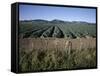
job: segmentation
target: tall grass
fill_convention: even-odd
[[[69,49],[61,50],[58,49],[54,50],[56,49],[52,50],[44,50],[40,49],[36,50],[34,49],[30,52],[25,52],[24,49],[21,49],[19,52],[19,57],[20,55],[19,62],[19,69],[21,72],[34,71],[40,71],[51,70],[64,69],[68,70],[70,69],[74,69],[89,68],[95,68],[96,66],[96,48],[88,48],[84,49],[81,49],[81,51],[79,50],[74,50],[72,49],[69,56],[68,52],[67,54],[66,51],[67,50]]]

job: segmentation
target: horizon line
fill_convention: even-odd
[[[29,21],[36,20],[40,20],[51,21],[56,20],[68,22],[82,22],[91,23],[95,23],[96,25],[96,22],[92,22],[84,21],[79,21],[75,20],[77,21],[73,20],[75,21],[68,20],[56,19],[49,20],[45,19],[25,19],[27,20],[23,19],[25,20],[18,20],[21,21]]]

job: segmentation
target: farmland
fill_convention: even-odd
[[[31,37],[32,38],[43,37],[46,38],[44,37],[49,37],[64,38],[70,38],[85,37],[89,36],[94,37],[96,37],[96,25],[94,23],[78,22],[68,22],[57,20],[50,21],[40,20],[34,20],[30,21],[20,21],[20,26],[19,24],[20,32],[19,30],[20,34],[21,35],[25,38]]]
[[[96,31],[96,26],[94,23],[80,22],[72,22],[57,20],[48,21],[44,20],[30,20],[28,21],[20,21],[19,24],[19,70],[22,72],[33,71],[37,71],[54,70],[59,70],[64,69],[68,70],[73,69],[96,68]]]

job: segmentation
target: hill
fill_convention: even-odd
[[[95,23],[91,23],[79,21],[71,21],[73,22],[59,20],[55,19],[55,20],[50,21],[38,19],[36,20],[30,20],[20,21],[19,24],[19,36],[22,36],[24,38],[30,38],[28,37],[32,38],[36,38],[38,37],[43,38],[48,37],[63,38],[70,38],[85,37],[89,36],[92,37],[96,37],[96,25]]]

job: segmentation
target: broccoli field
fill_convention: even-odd
[[[75,21],[71,22],[68,22],[57,20],[48,21],[44,20],[33,20],[31,21],[20,21],[19,24],[20,31],[19,31],[21,35],[25,38],[32,37],[30,38],[45,37],[43,38],[48,37],[63,38],[74,38],[81,37],[79,38],[84,37],[90,36],[91,37],[96,37],[96,25],[94,23],[80,22],[73,22]]]
[[[38,20],[19,21],[19,68],[20,72],[43,71],[62,70],[60,69],[66,70],[83,69],[95,68],[97,67],[96,54],[96,24],[94,23],[83,22],[75,21],[70,22],[66,21],[58,20],[56,19],[51,21],[36,19]]]

